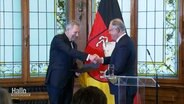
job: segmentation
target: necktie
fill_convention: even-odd
[[[72,50],[74,48],[73,43],[74,42],[70,42]]]
[[[75,62],[76,64],[76,60],[74,59],[72,59],[73,63],[73,67],[75,68],[76,67]],[[74,49],[74,46],[73,41],[70,41],[71,48]]]

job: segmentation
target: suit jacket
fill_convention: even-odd
[[[77,46],[73,41],[74,49],[71,47],[71,44],[68,38],[65,34],[59,34],[54,37],[51,43],[50,51],[50,55],[49,64],[46,77],[45,83],[56,87],[60,87],[60,88],[64,87],[68,80],[72,77],[74,77],[74,71],[71,71],[76,68],[75,58],[80,60],[85,61],[88,55],[88,54],[81,52],[77,50],[76,51],[76,46]]]
[[[132,76],[136,75],[135,70],[135,65],[136,53],[133,42],[129,36],[128,35],[124,35],[124,36],[120,38],[120,39],[116,44],[114,49],[111,55],[111,57],[105,57],[104,60],[104,64],[114,64],[115,70],[114,69],[114,74],[120,76]],[[118,90],[117,86],[115,86],[109,82],[110,84],[109,83],[110,91],[113,95],[114,94],[118,92]]]

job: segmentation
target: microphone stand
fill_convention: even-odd
[[[158,78],[157,69],[156,72],[156,104],[158,104]]]
[[[149,56],[154,66],[153,66],[156,73],[155,77],[156,81],[155,79],[156,83],[155,82],[156,90],[156,97],[155,95],[156,99],[156,103],[154,104],[158,104],[158,78],[157,69],[155,68],[155,64],[150,53],[148,49],[146,49]]]

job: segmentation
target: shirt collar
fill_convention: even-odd
[[[119,36],[116,40],[116,44],[121,38],[122,37],[125,35],[126,35],[126,33],[123,33],[123,34]]]

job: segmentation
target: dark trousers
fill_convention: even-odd
[[[70,104],[72,100],[73,93],[74,79],[75,78],[70,78],[72,79],[68,80],[67,84],[62,88],[63,87],[56,87],[51,85],[47,85],[47,89],[49,97],[50,104]]]
[[[124,92],[119,93],[119,96],[117,92],[115,95],[115,104],[133,104],[134,95],[130,94],[131,93],[126,93],[126,91]]]
[[[111,95],[112,93],[115,97],[115,104],[133,104],[133,100],[135,95],[136,95],[136,92],[137,88],[136,87],[128,86],[119,86],[119,87],[111,83],[109,83],[110,87]]]

